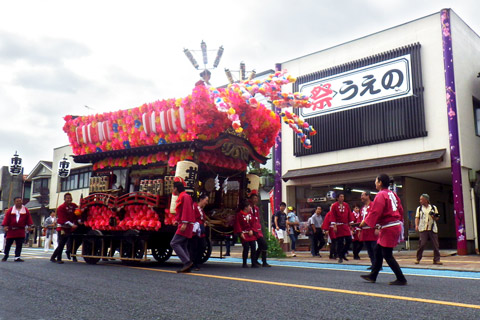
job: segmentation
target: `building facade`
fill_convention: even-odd
[[[23,197],[23,186],[24,184],[23,175],[21,174],[14,176],[10,174],[8,166],[4,166],[0,168],[0,209],[5,210],[12,206],[13,206],[14,201],[12,200],[16,197]]]
[[[311,96],[314,103],[312,108],[297,112],[319,132],[310,138],[312,147],[306,150],[283,123],[281,150],[276,151],[281,157],[282,199],[288,203],[296,203],[300,218],[306,219],[317,205],[322,205],[325,212],[333,201],[332,192],[344,192],[348,203],[360,203],[360,193],[366,190],[375,192],[374,180],[377,174],[385,172],[393,178],[392,186],[401,198],[405,213],[406,247],[414,249],[418,242],[418,235],[415,231],[414,215],[422,193],[428,193],[440,212],[439,235],[442,248],[456,248],[460,255],[478,249],[476,198],[474,190],[480,165],[480,160],[477,154],[480,147],[480,79],[476,77],[480,71],[480,37],[451,10],[446,9],[437,13],[318,52],[282,63],[280,67],[289,71],[297,80],[288,91],[298,91]]]
[[[63,203],[64,194],[68,192],[72,194],[73,202],[79,204],[81,196],[88,196],[90,179],[92,172],[92,166],[89,164],[78,164],[74,162],[72,157],[73,153],[72,149],[70,145],[55,148],[53,152],[53,161],[52,165],[53,169],[52,173],[50,191],[50,208],[56,208]],[[70,162],[71,169],[69,176],[66,178],[59,177],[58,170],[59,164],[65,156]]]
[[[36,226],[41,226],[45,217],[49,215],[50,191],[50,184],[52,172],[52,161],[39,161],[37,164],[27,177],[25,182],[30,182],[30,192],[29,200],[26,205],[32,216],[33,221]]]

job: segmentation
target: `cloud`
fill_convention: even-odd
[[[75,41],[61,38],[41,37],[37,39],[31,39],[26,36],[0,31],[0,65],[4,66],[6,70],[10,70],[9,76],[4,80],[11,84],[28,89],[32,89],[73,93],[79,89],[87,85],[88,81],[71,70],[66,67],[68,62],[82,58],[90,55],[90,50],[87,46]]]
[[[33,89],[55,91],[70,93],[74,93],[83,87],[85,87],[88,83],[87,79],[80,76],[62,66],[58,66],[54,68],[50,67],[31,68],[18,72],[13,83],[24,88]]]
[[[0,32],[0,61],[12,62],[25,61],[32,65],[60,65],[64,60],[81,58],[90,54],[89,48],[82,44],[68,39],[58,39],[45,37],[37,40],[34,40],[11,33],[4,32]]]
[[[9,160],[13,155],[16,150],[23,161],[23,165],[27,174],[35,166],[38,161],[42,160],[51,161],[53,154],[53,148],[65,143],[64,138],[62,141],[56,140],[51,136],[37,133],[35,136],[30,133],[24,132],[15,132],[4,129],[0,129],[0,134],[4,142],[0,147],[0,154],[2,154],[2,165],[6,165],[9,164]]]
[[[107,73],[105,78],[108,82],[113,83],[128,85],[152,87],[154,84],[152,80],[139,77],[132,74],[122,68],[114,66],[112,66],[107,69]]]

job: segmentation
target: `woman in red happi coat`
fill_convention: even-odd
[[[389,183],[389,177],[385,174],[380,174],[376,179],[375,183],[378,191],[379,191],[374,200],[366,219],[360,225],[360,227],[367,225],[374,228],[378,223],[380,230],[375,251],[375,259],[373,267],[370,274],[360,276],[365,280],[371,282],[375,282],[382,265],[384,258],[398,279],[389,283],[391,285],[406,285],[407,281],[403,274],[402,270],[393,256],[393,248],[398,244],[403,228],[403,209],[400,200],[396,194],[388,189]]]
[[[330,211],[325,215],[324,220],[322,226],[322,230],[324,230],[325,234],[327,234],[330,240],[330,249],[329,258],[332,259],[336,259],[337,257],[337,252],[336,239],[337,237],[333,227],[334,225],[332,224],[333,220],[333,215],[332,211]]]
[[[353,235],[352,244],[352,250],[354,258],[354,260],[360,260],[360,258],[359,254],[362,249],[363,245],[363,242],[361,242],[360,237],[361,228],[357,227],[359,226],[355,226],[353,227],[352,228],[352,237]],[[357,224],[361,223],[363,219],[362,219],[360,211],[360,206],[356,203],[353,208],[353,212],[352,213],[354,217],[354,222]]]

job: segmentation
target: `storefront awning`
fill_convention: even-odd
[[[31,200],[24,206],[32,212],[34,211],[41,210],[41,213],[43,213],[42,210],[42,204],[35,198]],[[45,207],[44,205],[43,210],[46,210],[48,213],[48,205]]]
[[[367,170],[384,168],[433,162],[441,162],[446,152],[445,149],[431,151],[411,154],[389,157],[358,161],[339,164],[329,165],[302,169],[290,170],[284,175],[281,177],[284,181],[322,175],[329,175],[338,173],[342,173],[361,170]]]

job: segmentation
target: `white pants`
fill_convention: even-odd
[[[57,247],[57,235],[58,234],[54,233],[52,238],[52,234],[50,237],[46,237],[45,242],[44,251],[47,252],[49,252],[48,251],[53,240],[53,249],[55,250]]]
[[[3,253],[4,250],[5,244],[5,235],[2,231],[2,233],[0,233],[0,249]]]

